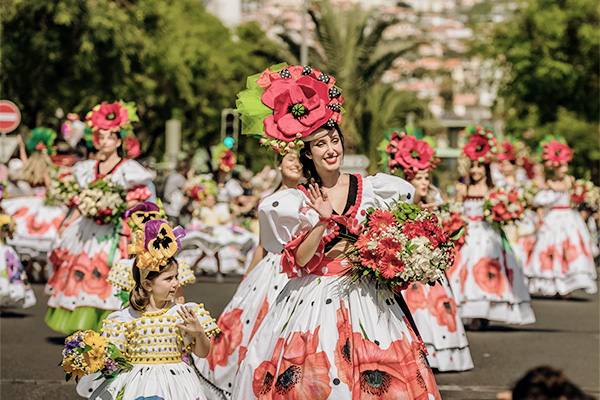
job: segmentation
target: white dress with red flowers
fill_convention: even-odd
[[[385,290],[369,279],[360,279],[353,284],[343,273],[348,261],[323,258],[323,252],[329,242],[336,240],[338,225],[329,225],[316,253],[305,267],[298,266],[293,259],[294,248],[319,220],[317,213],[307,205],[308,196],[299,189],[286,189],[273,195],[258,208],[263,248],[273,252],[283,252],[282,268],[291,278],[270,308],[264,320],[249,343],[245,357],[240,364],[233,387],[232,400],[281,398],[314,400],[362,398],[383,399],[436,399],[440,397],[432,372],[427,363],[424,345],[416,336],[400,306],[392,296],[384,296]],[[349,196],[343,215],[363,221],[366,208],[383,208],[395,199],[411,200],[415,189],[403,179],[381,174],[366,178],[351,176]]]
[[[44,204],[46,189],[45,187],[32,188],[32,192],[29,196],[10,198],[2,200],[2,206],[6,213],[12,216],[16,223],[16,229],[12,239],[7,240],[8,244],[12,245],[19,254],[35,258],[45,259],[58,235],[58,229],[66,216],[67,210],[66,206],[48,206]]]
[[[525,285],[522,272],[510,247],[504,245],[499,231],[493,228],[491,224],[483,220],[483,205],[485,201],[483,197],[467,197],[463,203],[464,214],[469,218],[465,243],[457,253],[454,265],[447,273],[452,291],[455,297],[461,319],[480,318],[511,324],[528,324],[536,322],[529,294]]]
[[[595,264],[593,259],[592,244],[589,232],[581,215],[570,207],[570,197],[567,191],[542,190],[534,198],[534,205],[544,207],[548,210],[537,232],[535,245],[531,257],[530,263],[525,266],[525,274],[529,282],[529,292],[550,296],[557,294],[565,295],[581,288],[588,293],[596,293],[597,289]]]
[[[433,286],[416,283],[411,284],[402,294],[411,312],[419,333],[427,348],[428,354],[427,358],[431,367],[436,368],[440,371],[464,371],[474,368],[465,331],[452,292],[445,277],[441,283],[437,283]]]
[[[27,308],[36,304],[36,297],[28,280],[17,253],[10,245],[0,243],[0,307],[12,307]]]
[[[196,364],[203,375],[219,388],[226,392],[231,393],[233,382],[239,365],[245,354],[248,344],[258,329],[277,296],[289,280],[285,274],[279,274],[281,254],[268,253],[243,280],[216,323],[222,331],[211,339],[211,350],[206,359],[196,360]]]
[[[79,330],[100,329],[102,319],[110,312],[121,308],[121,299],[113,296],[112,287],[107,281],[111,266],[125,255],[125,250],[120,248],[120,236],[114,223],[98,225],[91,219],[81,216],[68,226],[53,246],[50,256],[54,271],[45,289],[45,293],[50,296],[48,303],[49,309],[45,322],[53,329],[66,334]],[[146,185],[154,179],[154,173],[149,171],[133,160],[123,160],[109,175],[112,181],[130,191]],[[85,188],[100,176],[97,161],[89,160],[74,164],[73,173],[80,187]]]

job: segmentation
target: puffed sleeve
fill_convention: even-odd
[[[125,314],[130,308],[121,311],[117,311],[109,315],[103,322],[103,326],[101,329],[101,335],[107,338],[109,342],[113,343],[121,352],[125,353],[127,341],[126,338],[127,324]]]
[[[375,203],[378,208],[386,208],[395,200],[399,200],[409,203],[413,203],[414,199],[415,189],[412,185],[403,179],[383,173],[379,173],[375,175],[365,178],[365,180],[369,180],[373,190]]]
[[[534,196],[533,203],[533,207],[547,207],[552,205],[556,201],[558,197],[556,192],[551,190],[541,190]]]
[[[189,264],[183,260],[178,260],[178,276],[179,286],[182,287],[190,283],[193,283],[196,279],[193,271]]]
[[[125,291],[130,292],[133,288],[135,284],[132,273],[132,267],[134,260],[132,259],[122,259],[124,260],[117,261],[111,268],[108,276],[106,280],[112,285]]]
[[[219,328],[216,323],[216,319],[212,317],[208,311],[204,307],[203,303],[198,304],[191,302],[185,304],[185,306],[191,309],[194,313],[198,319],[204,331],[209,338],[221,332]],[[190,345],[194,339],[192,335],[186,333],[183,338],[184,342],[184,346]],[[177,323],[182,323],[182,319],[178,316]]]
[[[155,177],[155,173],[145,168],[135,160],[126,160],[121,166],[114,171],[112,181],[122,186],[129,191],[144,187],[150,183]]]
[[[95,180],[95,170],[96,160],[87,160],[76,163],[72,168],[72,172],[77,182],[82,189],[87,187],[91,182]]]

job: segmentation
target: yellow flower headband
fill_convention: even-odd
[[[166,220],[161,219],[146,221],[143,231],[139,230],[134,233],[134,242],[128,245],[127,249],[130,255],[136,255],[136,261],[135,265],[139,268],[148,272],[153,271],[159,271],[161,267],[166,266],[171,258],[173,257],[181,246],[178,239],[186,235],[183,228],[179,227],[172,229]]]

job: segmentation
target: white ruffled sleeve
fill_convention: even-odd
[[[122,186],[128,191],[140,187],[144,187],[150,183],[155,177],[155,173],[146,169],[136,161],[132,160],[127,160],[112,173],[112,181]]]
[[[125,315],[130,309],[129,307],[124,310],[111,313],[103,322],[103,326],[101,329],[101,335],[105,337],[121,351],[125,353],[127,341],[126,337],[127,329],[127,323]]]
[[[533,203],[533,207],[546,207],[550,206],[557,201],[558,197],[556,192],[552,190],[541,190],[534,196]]]
[[[373,191],[375,203],[378,208],[386,208],[395,200],[399,200],[409,203],[413,203],[414,199],[415,189],[412,185],[403,179],[383,173],[379,173],[364,179],[370,181]]]
[[[318,222],[319,218],[318,213],[304,203],[306,197],[300,190],[294,189],[286,189],[275,193],[263,200],[260,204],[258,213],[259,217],[260,235],[262,244],[265,250],[274,253],[282,253],[284,246],[295,239],[299,237],[305,232],[310,231]]]
[[[78,184],[82,189],[87,188],[88,185],[95,180],[95,170],[96,160],[87,160],[76,163],[72,168],[72,172]]]

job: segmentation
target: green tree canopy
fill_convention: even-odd
[[[164,149],[164,122],[175,114],[183,120],[183,143],[192,148],[217,143],[219,135],[221,108],[234,107],[237,92],[245,87],[245,77],[277,62],[278,47],[267,40],[263,32],[253,23],[238,27],[234,35],[215,17],[206,12],[201,2],[194,0],[159,0],[129,1],[95,0],[14,0],[0,3],[2,26],[0,89],[3,97],[14,101],[22,109],[23,125],[30,128],[53,121],[56,109],[60,108],[67,112],[78,112],[81,116],[99,102],[123,99],[137,102],[140,124],[135,128],[144,150],[161,157]]]

